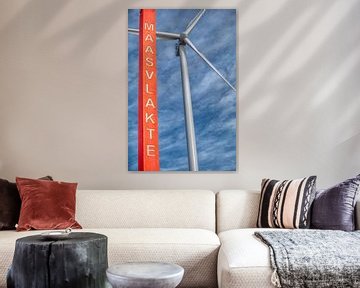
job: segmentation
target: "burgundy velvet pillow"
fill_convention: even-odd
[[[16,182],[22,203],[20,213],[17,231],[31,230],[52,229],[81,228],[80,224],[75,219],[75,207],[76,205],[75,198],[77,183],[70,183],[42,180],[37,180],[17,177]]]
[[[358,176],[344,181],[327,189],[317,191],[312,207],[311,224],[311,228],[318,229],[336,230],[353,231],[355,228],[355,203],[357,195],[359,191],[360,181],[360,173]]]

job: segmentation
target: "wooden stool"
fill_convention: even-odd
[[[95,233],[79,232],[72,232],[66,239],[58,240],[48,240],[40,235],[19,238],[16,242],[13,262],[8,274],[7,284],[9,288],[95,288],[104,287],[106,282],[106,270],[108,266],[107,253],[107,236]]]

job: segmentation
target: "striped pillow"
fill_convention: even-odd
[[[257,227],[270,228],[308,228],[310,223],[309,215],[310,207],[315,195],[316,176],[312,176],[301,179],[289,180],[282,181],[267,179],[263,179],[261,186],[261,195],[257,223]]]

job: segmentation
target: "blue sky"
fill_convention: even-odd
[[[236,94],[190,47],[186,47],[191,89],[199,168],[200,171],[236,171]],[[180,60],[176,55],[175,41],[157,40],[157,78],[158,100],[160,161],[161,171],[188,171],[188,162],[184,115],[183,97],[181,83]],[[226,78],[236,88],[236,9],[208,9],[188,37],[196,46]],[[138,120],[137,116],[138,78],[138,36],[129,34],[128,40],[128,171],[137,171],[137,130]],[[200,10],[194,9],[157,9],[157,31],[181,33],[186,27],[189,22]],[[132,28],[138,28],[139,9],[130,9],[128,13],[128,26]]]

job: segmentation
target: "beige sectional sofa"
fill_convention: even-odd
[[[176,263],[184,267],[185,271],[184,278],[180,287],[218,287],[222,288],[251,287],[273,287],[270,282],[271,272],[268,247],[252,235],[255,229],[260,194],[256,191],[226,190],[216,193],[206,190],[78,190],[76,218],[83,227],[83,231],[97,232],[108,236],[108,253],[109,265],[117,263],[133,261],[162,261]],[[11,265],[16,239],[22,237],[41,233],[45,231],[16,232],[12,231],[0,231],[0,288],[6,287],[6,277],[7,269]],[[360,223],[360,205],[357,205],[358,213],[357,223]]]
[[[215,195],[213,191],[203,190],[122,190],[115,191],[103,190],[77,190],[77,197],[76,218],[83,227],[83,231],[96,232],[108,236],[108,255],[109,265],[117,263],[133,261],[162,261],[176,263],[184,267],[185,272],[181,287],[217,287],[216,275],[217,259],[220,242],[215,232]],[[6,287],[6,278],[7,270],[11,263],[15,246],[15,242],[17,238],[44,232],[40,231],[17,232],[13,231],[0,231],[0,288]]]

